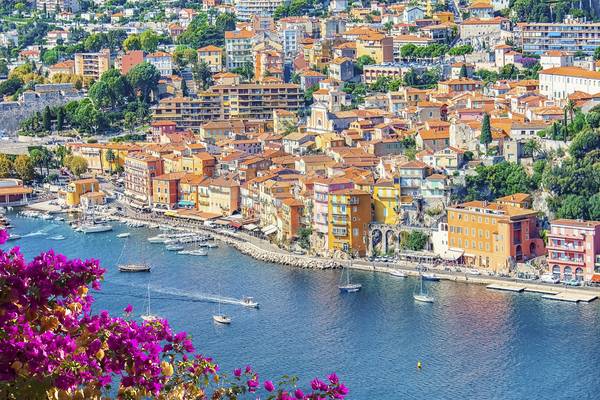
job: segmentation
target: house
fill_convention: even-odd
[[[556,67],[540,71],[539,76],[540,94],[554,100],[564,100],[570,95],[577,91],[588,93],[596,93],[600,92],[600,72],[587,70],[580,67],[568,66],[566,67]]]
[[[329,66],[329,76],[334,79],[338,81],[344,82],[352,80],[354,77],[354,65],[351,59],[344,57],[340,57],[333,59]]]
[[[207,64],[211,72],[218,72],[222,71],[223,67],[223,50],[219,47],[213,45],[209,45],[198,49],[197,52],[198,62],[203,62]]]
[[[146,61],[156,67],[162,77],[172,76],[173,72],[173,63],[172,54],[161,51],[158,51],[150,54],[148,54],[145,58]]]

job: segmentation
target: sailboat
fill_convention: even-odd
[[[429,296],[423,285],[423,276],[421,273],[420,278],[420,289],[419,293],[414,293],[413,296],[416,301],[424,302],[429,303],[433,303],[435,299],[431,296]]]
[[[123,247],[117,263],[118,264],[118,268],[120,272],[150,272],[151,266],[145,263],[131,263],[121,264],[120,261],[123,255],[128,240],[128,238]]]
[[[358,283],[351,283],[350,274],[350,269],[348,268],[344,268],[341,275],[340,279],[340,283],[338,287],[341,292],[351,293],[352,292],[357,292],[362,288],[362,284]],[[346,272],[346,280],[344,283],[344,269]]]
[[[220,324],[224,324],[227,325],[231,323],[231,317],[221,312],[221,302],[219,299],[218,304],[218,314],[214,315],[213,316],[213,321]],[[219,286],[219,297],[221,296],[220,285]]]
[[[146,311],[146,313],[141,315],[142,320],[143,320],[147,322],[151,322],[156,320],[159,318],[155,315],[151,314],[150,307],[150,293],[149,286],[148,284],[147,290]]]

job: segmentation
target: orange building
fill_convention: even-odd
[[[368,228],[372,218],[371,203],[371,197],[370,193],[360,190],[354,189],[343,189],[330,193],[328,199],[328,248],[331,253],[338,251],[354,255],[365,256],[367,247]]]
[[[290,242],[298,236],[298,231],[301,226],[301,220],[304,210],[304,203],[298,199],[292,198],[286,198],[281,201],[281,206],[278,210],[278,239],[284,241]]]
[[[539,235],[537,212],[530,209],[520,208],[498,203],[488,203],[484,201],[472,201],[447,208],[448,222],[448,244],[450,248],[462,250],[465,263],[472,266],[490,269],[496,272],[509,272],[516,262],[521,262],[546,253],[543,241]]]
[[[153,189],[152,203],[155,208],[171,209],[176,208],[179,198],[179,182],[186,173],[178,172],[160,175],[153,178],[152,191]]]
[[[143,202],[137,205],[145,205],[151,200],[153,192],[152,188],[153,178],[163,174],[163,162],[160,158],[140,152],[136,152],[128,155],[125,159],[124,171],[125,175],[125,195]]]

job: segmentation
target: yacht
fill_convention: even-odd
[[[10,234],[8,238],[9,241],[18,240],[22,238],[22,236],[18,234]]]
[[[151,243],[165,243],[165,242],[170,239],[166,236],[162,235],[156,235],[158,236],[151,237],[146,240]]]
[[[357,292],[362,288],[362,284],[358,283],[351,283],[350,274],[350,269],[345,267],[342,271],[340,284],[338,286],[339,290],[342,292],[350,293]],[[344,269],[346,272],[346,278],[345,282],[343,282],[344,274]]]
[[[428,295],[427,291],[425,290],[423,284],[424,276],[425,275],[421,274],[420,279],[420,289],[418,293],[414,293],[413,296],[416,301],[418,301],[428,303],[432,303],[434,302],[434,298]]]
[[[85,224],[87,225],[82,225],[79,227],[80,231],[84,233],[85,234],[98,233],[110,231],[113,229],[111,225],[105,224]]]
[[[155,315],[151,314],[150,309],[150,294],[149,287],[148,285],[147,294],[146,313],[141,315],[142,320],[146,321],[147,322],[152,322],[158,319],[159,318]]]
[[[217,248],[218,246],[217,244],[213,243],[207,243],[207,247],[210,248]]]
[[[440,281],[440,279],[436,274],[432,273],[423,273],[421,276],[423,280],[436,282]]]
[[[149,265],[143,264],[119,264],[118,267],[119,271],[124,272],[150,272],[151,268]]]
[[[126,232],[118,234],[115,236],[118,238],[126,238],[130,236],[130,233],[129,232]]]
[[[395,277],[405,278],[407,275],[403,271],[397,270],[393,270],[389,272],[389,274]]]
[[[231,317],[228,316],[223,314],[218,314],[220,315],[213,315],[213,320],[217,323],[223,324],[227,325],[231,323]]]
[[[51,240],[53,240],[58,241],[66,239],[67,238],[63,235],[55,235],[48,238]]]
[[[184,249],[184,246],[177,244],[170,244],[166,246],[165,249],[169,251],[180,251]]]

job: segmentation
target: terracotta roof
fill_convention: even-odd
[[[600,79],[600,72],[587,70],[579,67],[570,66],[572,67],[557,67],[544,70],[540,71],[540,75],[549,75],[566,76],[583,78],[592,79]]]

